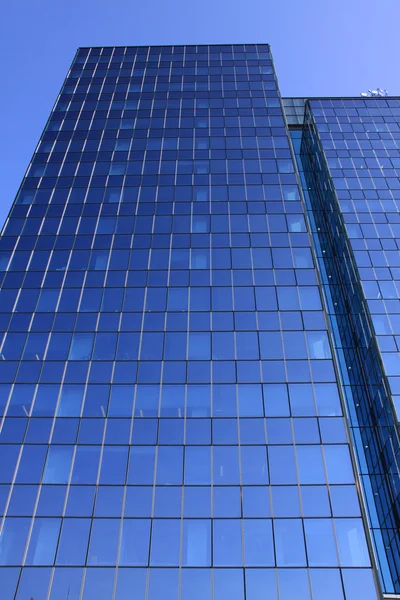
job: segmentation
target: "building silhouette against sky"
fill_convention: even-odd
[[[81,48],[76,55],[4,227],[1,243],[0,458],[0,600],[369,600],[400,596],[399,501],[400,252],[400,102],[397,98],[281,99],[268,44],[253,45]]]

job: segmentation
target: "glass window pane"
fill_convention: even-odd
[[[179,566],[180,541],[180,521],[175,519],[168,520],[154,519],[152,524],[150,564],[153,566]]]
[[[51,572],[51,568],[32,569],[26,568],[28,569],[23,569],[17,592],[16,600],[24,600],[27,598],[45,598],[47,594]],[[4,594],[3,589],[1,594]],[[12,596],[8,597],[12,599]]]
[[[178,600],[178,591],[179,569],[151,569],[150,572],[148,596],[148,600]]]
[[[227,517],[231,517],[241,518],[241,507],[240,486],[233,487],[229,486],[213,486],[213,501],[214,505],[213,516],[222,518]]]
[[[337,569],[310,569],[312,593],[313,600],[343,600],[343,590],[340,575],[340,571]]]
[[[64,483],[68,483],[73,453],[73,446],[51,446],[48,453],[44,471],[43,482],[55,484]]]
[[[238,566],[243,564],[242,557],[242,541],[241,520],[216,520],[213,521],[213,557],[214,565],[219,566]]]
[[[342,566],[355,567],[362,567],[370,564],[368,551],[365,536],[363,524],[361,519],[347,518],[349,519],[335,519],[335,525],[338,543],[340,563]]]
[[[300,517],[300,506],[297,486],[273,486],[272,489],[273,513],[274,517]]]
[[[183,522],[183,537],[182,560],[182,564],[185,566],[211,566],[211,522],[208,520],[201,520],[185,519]]]
[[[210,447],[194,446],[185,447],[185,478],[184,480],[186,485],[206,485],[211,483],[211,456]]]
[[[239,455],[237,446],[215,446],[212,448],[213,452],[213,460],[214,484],[219,485],[224,484],[226,485],[239,484]]]
[[[271,484],[293,484],[297,483],[297,476],[293,446],[269,446],[268,451]]]
[[[272,534],[272,524],[271,520],[252,519],[244,519],[244,546],[245,564],[248,566],[275,566],[274,550]]]
[[[147,574],[146,569],[131,568],[126,568],[124,569],[119,569],[117,583],[115,600],[132,600],[132,590],[134,590],[138,598],[145,598],[146,594]]]
[[[30,525],[30,518],[7,518],[3,526],[0,536],[0,565],[20,565],[23,557],[27,537]]]
[[[192,517],[196,518],[205,517],[211,517],[211,488],[207,487],[185,486],[184,491],[184,517]]]
[[[357,600],[361,598],[364,600],[375,600],[377,596],[377,591],[373,576],[372,571],[368,569],[343,569],[342,572],[346,600]]]
[[[56,519],[36,518],[34,524],[32,531],[26,560],[26,564],[31,565],[53,565],[55,554],[59,533],[61,521],[60,519]]]
[[[346,445],[325,445],[324,450],[326,465],[328,476],[328,481],[330,484],[343,483],[354,483],[354,476],[348,446]]]
[[[244,590],[243,571],[240,569],[214,569],[214,600],[226,600],[227,597],[231,600],[244,600]]]
[[[268,473],[266,449],[264,446],[243,446],[241,449],[241,458],[242,480],[243,484],[268,484]]]
[[[54,573],[49,600],[63,600],[69,595],[71,600],[80,600],[80,594],[83,572],[83,568],[56,568]]]
[[[154,478],[155,452],[155,447],[146,447],[142,446],[136,447],[130,447],[130,455],[128,473],[128,483],[133,484],[153,484]]]
[[[279,600],[293,600],[294,597],[297,600],[311,600],[307,571],[304,569],[278,569],[279,591]]]
[[[14,598],[15,592],[20,574],[20,568],[2,567],[4,568],[0,568],[0,578],[2,586],[2,592],[6,598]]]
[[[321,448],[319,445],[309,446],[298,445],[296,448],[300,483],[305,484],[321,484],[325,483],[325,472],[322,455]]]
[[[101,568],[88,568],[86,572],[83,595],[82,600],[93,600],[94,597],[97,600],[109,600],[112,596],[113,586],[115,573],[115,569],[111,568],[107,569]]]
[[[188,568],[182,570],[181,593],[181,600],[211,600],[211,569],[200,569]]]
[[[332,522],[330,519],[305,519],[304,522],[306,541],[308,560],[310,566],[334,566],[338,564],[338,560]]]
[[[83,565],[85,564],[91,520],[82,518],[77,519],[73,518],[68,518],[63,520],[60,539],[56,560],[56,564],[61,565]]]
[[[146,566],[148,562],[150,538],[150,520],[144,519],[124,519],[123,524],[119,562],[120,566]]]
[[[306,560],[303,531],[301,520],[297,519],[279,519],[274,521],[275,544],[276,550],[276,558],[278,566],[306,566]]]
[[[116,564],[117,550],[119,536],[120,524],[119,519],[94,519],[92,525],[89,548],[88,555],[88,564],[93,565],[111,565]]]
[[[278,600],[278,596],[277,579],[275,569],[262,569],[259,568],[255,569],[246,569],[245,575],[246,587],[246,600],[258,600],[261,598],[268,598],[268,600]]]
[[[179,518],[181,514],[182,498],[182,487],[157,486],[155,496],[154,517],[175,517]]]
[[[271,516],[270,501],[270,489],[266,486],[246,486],[242,488],[242,499],[243,517],[267,517]]]
[[[97,517],[117,517],[121,516],[124,491],[123,486],[99,486],[97,489],[95,511],[94,515]]]

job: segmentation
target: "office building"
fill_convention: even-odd
[[[0,577],[3,600],[368,600],[400,595],[399,532],[398,367],[398,253],[400,103],[394,98],[318,99],[281,99],[268,44],[252,45],[81,48],[77,52],[9,214],[1,238],[0,461]]]

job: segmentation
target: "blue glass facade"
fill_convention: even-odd
[[[3,600],[258,600],[372,600],[379,597],[373,558],[360,504],[360,489],[339,385],[341,366],[317,268],[318,251],[313,243],[268,45],[221,46],[85,48],[78,51],[7,220],[2,236],[0,309],[2,336],[0,368],[2,425],[0,441],[0,577]]]
[[[343,393],[346,399],[350,427],[358,465],[375,553],[384,591],[388,593],[400,593],[400,499],[400,469],[398,408],[399,370],[395,368],[398,357],[396,329],[398,305],[396,286],[399,279],[398,223],[399,187],[398,171],[400,130],[399,125],[400,105],[397,99],[372,99],[310,100],[305,105],[304,128],[291,131],[295,147],[319,265],[339,366]]]

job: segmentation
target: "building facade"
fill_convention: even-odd
[[[79,48],[6,222],[1,240],[0,481],[0,575],[2,600],[354,600],[372,600],[400,592],[398,572],[398,424],[395,405],[398,392],[397,311],[397,232],[399,103],[395,99],[281,100],[268,45]]]
[[[371,536],[384,591],[400,592],[399,420],[398,383],[396,368],[397,352],[397,297],[394,292],[400,272],[398,268],[398,204],[399,126],[400,104],[398,99],[358,99],[285,100],[289,122],[302,126],[291,128],[291,132],[322,281],[340,374],[341,388],[345,397],[351,434],[366,506]]]

